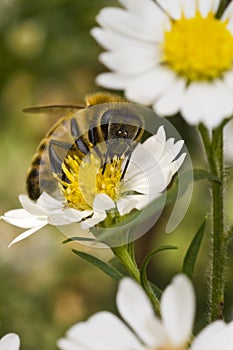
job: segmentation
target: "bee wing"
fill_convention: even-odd
[[[46,114],[52,116],[57,116],[57,117],[72,113],[85,108],[85,106],[77,105],[46,105],[42,106],[30,107],[23,109],[23,112],[27,113],[36,114]]]

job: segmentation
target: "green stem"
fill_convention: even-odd
[[[212,261],[211,266],[210,291],[211,291],[210,300],[210,306],[211,308],[209,317],[209,321],[213,321],[217,319],[222,319],[223,317],[225,278],[225,273],[226,253],[224,231],[223,187],[224,174],[223,159],[223,127],[222,125],[212,131],[212,143],[206,141],[206,131],[205,127],[199,128],[205,148],[210,170],[212,174],[213,174],[221,180],[218,182],[212,182],[213,217],[213,234],[211,242]]]
[[[223,157],[223,128],[222,126],[212,131],[212,159],[215,159],[215,167],[210,170],[216,174],[222,182],[212,182],[213,208],[213,230],[212,253],[213,251],[212,260],[212,274],[211,297],[211,321],[218,319],[223,319],[224,296],[225,282],[225,272],[226,254],[224,230],[224,215],[223,186],[224,174]]]
[[[119,259],[127,271],[128,271],[132,278],[134,278],[140,285],[140,273],[137,267],[127,249],[127,246],[124,245],[122,246],[113,247],[111,248],[116,257]]]

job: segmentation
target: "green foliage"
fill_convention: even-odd
[[[77,255],[83,259],[96,267],[115,280],[120,280],[123,276],[121,273],[114,268],[112,267],[108,264],[92,255],[89,254],[82,251],[80,251],[73,249],[72,251]]]
[[[184,258],[182,271],[191,279],[192,279],[193,274],[195,266],[197,260],[201,245],[204,235],[206,224],[206,222],[207,218],[205,218],[201,225],[194,236],[193,240],[192,240]]]

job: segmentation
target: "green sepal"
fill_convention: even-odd
[[[185,256],[184,259],[183,263],[182,272],[187,275],[191,280],[192,278],[196,262],[201,245],[204,235],[207,218],[206,217],[197,231],[189,246]]]
[[[119,281],[120,280],[124,277],[122,274],[113,267],[96,257],[87,253],[73,249],[71,251],[80,257],[84,260],[88,262],[96,267],[109,276],[115,280]]]

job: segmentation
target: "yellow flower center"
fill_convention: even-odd
[[[109,163],[106,164],[104,171],[101,166],[100,159],[95,157],[92,153],[81,160],[75,155],[72,156],[68,155],[61,166],[67,180],[59,180],[59,184],[60,190],[69,206],[76,209],[81,210],[92,209],[95,196],[100,193],[103,193],[107,195],[115,202],[120,196],[122,183],[120,182],[122,173],[121,168],[123,160],[116,157]]]
[[[214,17],[214,13],[210,12],[207,17],[203,18],[198,10],[193,18],[186,18],[183,16],[178,20],[171,23],[171,29],[165,32],[164,41],[162,45],[163,53],[163,63],[167,65],[179,75],[190,81],[210,80],[221,76],[226,71],[232,67],[233,55],[233,37],[227,28],[228,21],[221,21]]]

